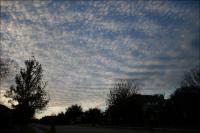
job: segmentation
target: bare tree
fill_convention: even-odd
[[[108,100],[107,98],[108,105],[114,105],[131,96],[132,95],[137,94],[139,92],[140,88],[139,84],[134,80],[128,79],[121,79],[123,80],[118,80],[114,87],[114,88],[111,89],[109,94],[108,95]]]
[[[195,88],[199,87],[197,88],[200,88],[200,68],[198,69],[194,69],[191,71],[187,73],[185,73],[185,74],[180,86],[181,86],[181,88],[191,87]]]

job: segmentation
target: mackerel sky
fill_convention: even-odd
[[[19,70],[19,68],[24,66],[23,61],[34,55],[38,61],[42,64],[44,71],[44,79],[48,81],[47,92],[48,90],[51,99],[46,112],[40,114],[40,116],[55,113],[61,111],[72,104],[80,104],[85,109],[92,107],[106,108],[106,98],[109,91],[116,79],[137,79],[143,88],[139,91],[144,94],[151,94],[160,93],[166,96],[170,95],[178,85],[184,73],[194,68],[199,67],[200,45],[200,2],[191,0],[169,1],[125,0],[124,1],[116,0],[97,1],[83,0],[65,0],[55,1],[51,0],[29,1],[23,1],[1,1],[1,23],[0,27],[1,45],[1,58],[7,61],[10,65],[11,72],[8,79],[0,85],[3,93],[14,81],[14,76]]]

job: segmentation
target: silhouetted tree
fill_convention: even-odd
[[[120,102],[134,94],[137,94],[140,89],[139,84],[134,80],[128,79],[124,79],[126,80],[121,80],[117,81],[117,83],[113,86],[115,87],[111,89],[109,95],[108,93],[108,98],[107,100],[108,106],[116,105],[116,104],[120,103]]]
[[[67,108],[66,111],[65,116],[66,114],[66,119],[70,122],[68,123],[75,124],[73,123],[77,123],[81,120],[79,120],[81,115],[82,115],[83,111],[82,112],[82,107],[76,104],[74,105],[73,105]]]
[[[185,75],[180,85],[180,88],[176,89],[174,93],[171,95],[170,99],[173,105],[178,113],[177,116],[176,115],[178,121],[177,122],[182,125],[185,124],[189,125],[190,124],[192,125],[197,124],[200,118],[200,110],[199,106],[200,96],[200,71],[198,68],[197,70],[193,70],[190,72],[185,74]]]
[[[56,121],[55,119],[56,123],[57,124],[61,124],[59,125],[66,124],[65,114],[62,112],[58,113],[58,115],[56,117]]]
[[[12,85],[5,95],[7,97],[12,99],[9,101],[15,109],[15,115],[17,120],[22,120],[23,122],[27,122],[28,120],[34,116],[35,112],[44,109],[48,102],[49,101],[45,89],[47,82],[42,81],[43,75],[42,73],[43,71],[41,64],[33,57],[30,59],[25,61],[25,68],[21,68],[20,72],[16,76],[15,78],[16,86]]]
[[[185,88],[189,87],[190,88],[194,88],[199,89],[200,87],[200,68],[196,69],[194,69],[187,73],[185,73],[183,80],[181,82],[180,86],[181,88]]]
[[[41,122],[39,123],[46,124],[51,125],[51,124],[56,122],[57,119],[55,118],[58,116],[52,115],[50,116],[46,116],[42,117],[39,121]]]
[[[127,80],[118,80],[120,81],[116,83],[113,89],[111,89],[109,95],[108,93],[108,98],[107,100],[108,104],[108,108],[106,111],[106,115],[111,124],[117,124],[115,125],[122,124],[128,124],[131,116],[129,115],[133,113],[133,112],[128,111],[132,109],[132,108],[136,109],[134,110],[135,112],[138,108],[136,107],[137,101],[133,101],[133,99],[132,97],[137,95],[140,88],[138,83],[134,80],[129,80],[125,79]]]
[[[86,118],[86,122],[90,123],[91,124],[93,125],[91,126],[95,126],[96,124],[101,122],[103,115],[100,109],[96,108],[91,108],[84,113]]]

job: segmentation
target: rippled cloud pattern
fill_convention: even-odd
[[[200,26],[199,1],[135,1],[131,0],[121,1],[88,1],[71,1],[59,1],[46,0],[42,1],[1,1],[1,25],[0,29],[1,43],[1,52],[2,58],[10,59],[14,72],[23,65],[24,60],[34,55],[42,65],[44,70],[45,79],[49,81],[47,89],[51,97],[51,100],[49,105],[50,113],[63,109],[72,104],[80,104],[86,109],[90,107],[96,107],[105,108],[106,104],[105,100],[110,88],[113,86],[115,79],[127,78],[136,79],[141,82],[142,88],[141,93],[149,94],[160,93],[169,95],[178,84],[182,77],[184,72],[199,66],[200,35],[199,30]],[[15,73],[13,73],[9,82],[3,86],[5,89],[13,83]]]

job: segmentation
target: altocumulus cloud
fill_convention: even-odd
[[[38,59],[43,66],[45,78],[48,82],[48,90],[51,96],[48,114],[62,110],[68,106],[75,103],[80,104],[86,109],[90,107],[96,107],[105,108],[105,100],[110,87],[112,87],[115,79],[128,78],[138,79],[143,85],[142,93],[150,94],[155,93],[163,93],[169,95],[178,84],[184,72],[199,66],[199,27],[199,1],[193,1],[116,1],[58,1],[46,0],[44,1],[1,1],[1,52],[2,58],[8,58],[17,68],[23,65],[24,60],[33,55]],[[13,83],[15,72],[10,77],[10,81],[1,85],[1,88],[6,89]]]

